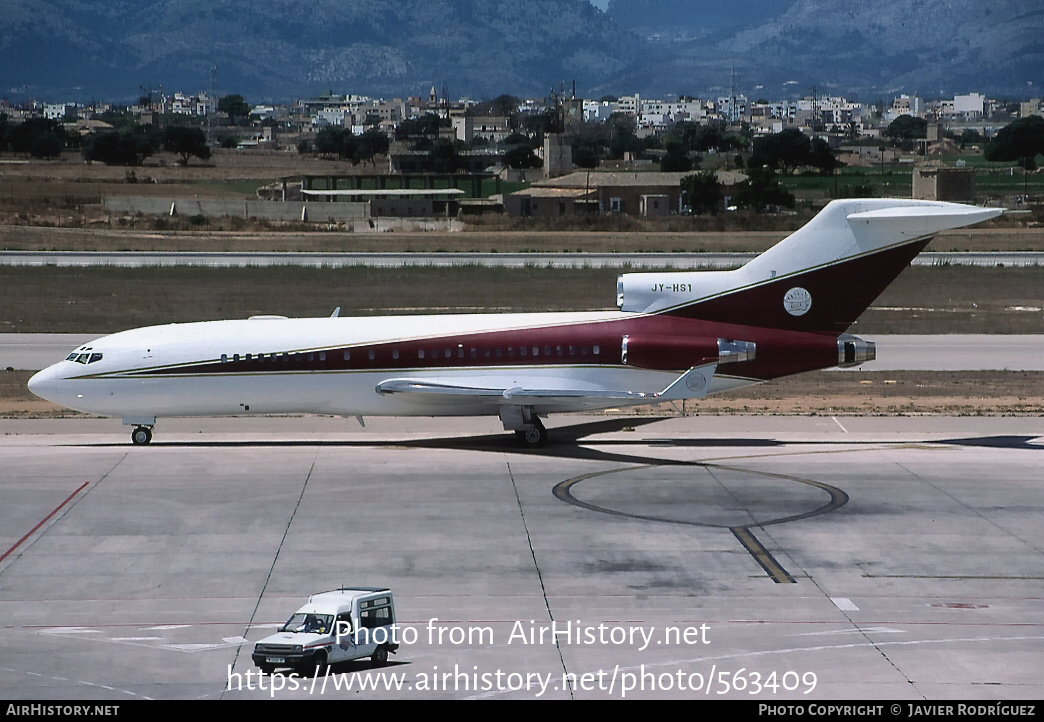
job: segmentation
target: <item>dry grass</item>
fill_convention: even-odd
[[[369,315],[385,313],[595,310],[615,308],[616,269],[490,268],[465,266],[437,267],[316,269],[292,267],[240,268],[149,267],[140,269],[116,268],[0,267],[0,332],[108,332],[150,324],[245,317],[268,312],[297,317],[325,315],[339,305],[344,315]],[[1044,333],[1044,285],[1040,268],[976,268],[951,266],[909,268],[855,324],[854,333]]]

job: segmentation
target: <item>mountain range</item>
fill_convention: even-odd
[[[1044,4],[1022,0],[813,0],[610,0],[604,12],[584,0],[169,0],[0,0],[0,95],[15,101],[32,97],[49,101],[104,99],[134,101],[145,87],[162,86],[165,91],[239,93],[251,101],[286,100],[328,91],[402,97],[427,94],[432,86],[455,97],[490,98],[503,93],[536,98],[574,85],[586,97],[635,93],[713,96],[735,86],[738,93],[772,99],[805,95],[811,89],[872,99],[906,91],[933,98],[974,91],[1016,97],[1040,97],[1044,83]]]

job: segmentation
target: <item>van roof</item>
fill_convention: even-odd
[[[297,611],[302,612],[311,612],[327,614],[335,614],[357,597],[378,593],[386,593],[391,596],[391,590],[386,587],[359,587],[344,588],[317,593],[310,596],[308,602]]]

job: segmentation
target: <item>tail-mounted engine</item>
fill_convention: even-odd
[[[876,359],[876,344],[849,334],[842,334],[837,338],[838,354],[838,367],[844,367],[854,366]]]
[[[710,362],[715,362],[720,365],[754,360],[756,352],[756,343],[748,341],[740,341],[722,338],[682,338],[662,336],[629,335],[622,338],[621,362],[634,367],[661,370],[671,370],[684,369]]]

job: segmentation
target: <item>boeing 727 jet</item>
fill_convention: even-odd
[[[553,413],[691,399],[800,372],[857,364],[875,358],[875,344],[844,332],[928,243],[936,232],[992,219],[1003,211],[951,203],[892,199],[834,200],[806,225],[736,270],[623,274],[618,279],[617,311],[565,313],[484,314],[292,319],[274,316],[146,327],[108,335],[74,350],[66,359],[35,374],[28,383],[33,394],[70,408],[124,420],[135,444],[148,444],[157,420],[163,417],[308,413],[353,416],[450,416],[495,415],[528,446],[542,446],[549,438],[540,418]]]

